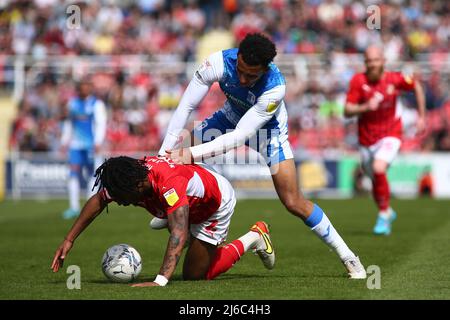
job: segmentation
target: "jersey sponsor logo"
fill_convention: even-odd
[[[267,106],[266,111],[270,113],[276,110],[278,106],[280,103],[281,102],[277,100],[273,100],[269,102]]]
[[[240,87],[238,86],[240,85],[236,83],[226,82],[225,81],[224,86],[229,89]]]
[[[224,92],[225,96],[230,100],[230,103],[232,103],[239,107],[242,107],[246,109],[250,108],[252,105],[247,104],[246,102],[242,101],[236,97],[225,91]]]
[[[169,206],[173,206],[179,199],[179,197],[176,192],[174,188],[171,189],[163,194],[166,200],[169,205]]]

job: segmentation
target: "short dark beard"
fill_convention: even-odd
[[[367,78],[368,78],[370,82],[378,82],[381,78],[383,74],[384,70],[384,69],[382,66],[379,74],[376,78],[373,78],[369,72],[368,71],[366,72]]]

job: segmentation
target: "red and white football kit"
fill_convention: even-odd
[[[397,98],[401,91],[410,91],[414,89],[415,85],[414,81],[411,77],[402,75],[400,72],[384,72],[381,78],[378,82],[370,82],[365,73],[361,73],[357,74],[352,78],[347,96],[347,102],[355,104],[362,104],[367,102],[374,96],[378,96],[381,100],[378,110],[362,113],[358,119],[358,125],[359,143],[364,146],[368,147],[376,143],[383,138],[388,137],[395,137],[401,140],[402,134],[402,127],[400,110],[397,107]]]
[[[230,183],[222,176],[197,164],[185,165],[176,164],[170,159],[163,157],[145,157],[145,164],[149,171],[148,178],[153,190],[152,195],[145,198],[138,206],[145,208],[148,212],[157,217],[165,219],[178,208],[187,205],[189,206],[189,221],[191,234],[198,239],[216,245],[225,242],[231,218],[236,202],[234,191]],[[106,190],[102,190],[102,196],[109,201],[113,201]]]
[[[401,91],[410,91],[414,89],[415,85],[414,81],[410,76],[405,76],[399,72],[384,72],[381,78],[378,82],[370,82],[365,73],[361,73],[357,74],[352,78],[347,96],[347,102],[355,104],[362,104],[367,102],[374,96],[378,97],[380,101],[378,110],[366,112],[360,115],[358,119],[358,134],[363,167],[368,174],[372,175],[371,164],[374,159],[380,159],[385,161],[391,163],[399,151],[401,144],[402,131],[401,112],[397,105],[397,98]]]
[[[359,140],[362,166],[365,172],[371,176],[373,183],[373,191],[375,200],[380,210],[386,210],[389,206],[389,187],[386,175],[385,173],[373,174],[372,166],[374,159],[382,160],[389,164],[394,160],[401,146],[402,130],[401,112],[397,105],[397,98],[401,91],[410,91],[414,89],[415,85],[414,81],[410,76],[405,76],[399,72],[384,72],[380,80],[376,82],[370,82],[365,73],[361,73],[357,74],[352,78],[347,96],[347,103],[360,104],[364,104],[374,97],[379,99],[379,106],[377,110],[361,113],[358,119],[358,136]]]

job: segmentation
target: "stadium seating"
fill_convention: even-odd
[[[210,3],[194,1],[184,4],[160,0],[161,6],[148,6],[143,2],[110,1],[104,6],[98,6],[93,2],[80,2],[83,15],[83,28],[67,29],[62,21],[66,17],[63,11],[54,9],[56,1],[37,2],[36,6],[30,1],[14,1],[4,9],[0,21],[0,83],[21,96],[20,111],[11,129],[10,150],[55,152],[59,146],[60,123],[65,104],[74,93],[73,80],[88,72],[94,75],[97,94],[106,102],[111,123],[106,150],[112,152],[128,151],[132,149],[145,150],[158,147],[171,114],[197,65],[209,52],[229,47],[238,42],[246,32],[263,31],[270,35],[277,45],[278,54],[277,63],[287,77],[288,89],[293,91],[285,97],[292,124],[300,128],[290,140],[299,142],[294,147],[311,152],[326,152],[327,148],[342,150],[355,149],[356,145],[339,143],[336,137],[343,141],[355,141],[355,132],[342,117],[342,109],[349,78],[363,67],[361,53],[369,43],[384,43],[389,68],[416,72],[429,89],[427,99],[430,107],[428,136],[420,139],[407,135],[402,151],[420,151],[426,141],[435,140],[433,149],[440,150],[447,147],[439,145],[442,135],[449,135],[449,124],[439,120],[449,117],[449,110],[448,87],[450,71],[448,44],[448,20],[445,16],[446,1],[423,1],[417,6],[407,1],[397,1],[401,7],[393,3],[380,3],[384,16],[382,22],[383,33],[367,32],[365,10],[359,1],[289,1],[267,0],[242,2],[215,1]],[[212,90],[196,113],[194,119],[203,119],[220,106],[224,99],[219,90]],[[401,103],[411,110],[415,103],[406,97]],[[328,113],[335,107],[337,120],[331,120]],[[14,81],[18,74],[27,81]],[[123,138],[127,143],[118,143]],[[122,116],[115,115],[120,110]]]

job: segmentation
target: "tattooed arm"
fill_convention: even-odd
[[[172,213],[168,215],[168,223],[170,234],[164,259],[163,264],[161,267],[158,277],[162,276],[169,281],[175,270],[184,247],[189,235],[189,207],[186,205],[177,209]],[[160,286],[156,281],[132,285],[136,287],[155,286]]]
[[[176,267],[189,234],[189,208],[187,205],[179,208],[172,213],[168,215],[168,224],[170,232],[170,236],[168,242],[163,264],[160,270],[159,275],[161,275],[168,279],[171,277]]]

